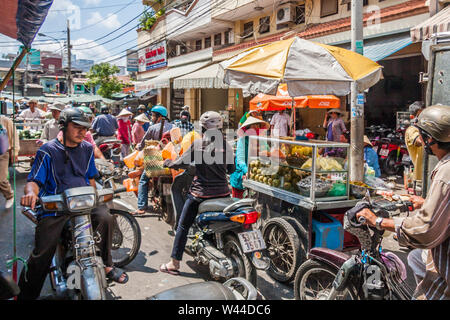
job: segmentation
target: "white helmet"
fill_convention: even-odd
[[[221,129],[223,126],[223,119],[221,115],[217,112],[213,111],[208,111],[201,115],[200,119],[200,123],[202,127],[208,130],[209,129]]]

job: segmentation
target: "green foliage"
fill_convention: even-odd
[[[116,93],[121,91],[123,87],[122,83],[113,75],[117,73],[121,70],[117,66],[106,63],[102,63],[92,66],[87,75],[89,81],[85,84],[90,87],[94,87],[100,85],[98,92],[98,94],[105,98],[111,98],[112,94]]]
[[[139,27],[143,30],[150,30],[153,25],[155,24],[159,17],[163,16],[165,12],[165,11],[164,7],[156,12],[152,9],[149,11],[145,12],[139,20],[140,24]]]

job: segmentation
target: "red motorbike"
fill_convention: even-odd
[[[123,162],[120,160],[121,152],[121,141],[116,139],[109,139],[111,140],[106,140],[104,141],[98,146],[100,150],[104,156],[107,160],[112,160],[115,166],[119,167],[123,166]]]
[[[399,129],[396,134],[390,134],[385,138],[380,139],[378,148],[378,153],[380,162],[380,166],[384,173],[388,175],[396,175],[400,174],[403,170],[404,164],[409,163],[409,154],[404,141],[401,129]]]

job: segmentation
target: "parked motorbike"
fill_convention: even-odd
[[[255,286],[257,277],[256,269],[265,271],[271,263],[265,252],[266,247],[260,230],[254,230],[252,225],[260,218],[260,214],[253,207],[253,199],[240,199],[225,197],[206,200],[199,205],[198,214],[189,232],[186,250],[194,258],[197,263],[208,265],[211,276],[217,280],[225,280],[235,277],[243,277]],[[187,194],[195,172],[195,167],[191,167],[181,174],[176,176],[171,187],[171,194],[174,211],[176,214],[175,231],[177,226]]]
[[[41,209],[49,211],[63,212],[70,215],[70,219],[64,228],[50,267],[50,276],[51,284],[57,298],[64,299],[97,300],[106,300],[105,292],[107,285],[103,262],[101,258],[97,253],[96,236],[93,231],[90,214],[94,208],[111,200],[114,194],[123,190],[114,191],[110,189],[97,190],[90,186],[66,189],[62,194],[41,197],[34,211],[29,207],[23,207],[22,213],[37,225],[37,211]]]
[[[344,229],[358,237],[361,244],[361,248],[358,253],[351,256],[345,253],[325,248],[312,248],[308,256],[308,260],[301,265],[296,275],[294,287],[295,298],[301,300],[354,300],[358,299],[371,300],[411,300],[413,291],[406,283],[406,268],[402,261],[392,252],[383,252],[381,245],[384,232],[364,224],[364,219],[356,220],[356,214],[360,209],[359,204],[354,208],[347,211],[344,217]],[[410,201],[402,201],[392,202],[385,200],[379,200],[372,202],[367,194],[364,200],[366,204],[377,216],[388,217],[394,213],[412,211],[413,207]]]
[[[12,298],[20,293],[20,289],[16,283],[12,278],[12,277],[5,273],[1,271],[0,272],[0,300],[7,300]]]
[[[232,278],[223,283],[212,281],[193,283],[163,291],[147,299],[149,300],[257,300],[259,294],[258,294],[257,290],[250,282],[243,278],[238,277]]]
[[[123,199],[121,199],[119,194],[126,191],[126,188],[115,182],[123,177],[119,168],[115,167],[112,163],[102,159],[96,159],[95,162],[99,175],[96,180],[96,186],[98,190],[106,188],[115,190],[116,194],[112,201],[107,202],[106,205],[114,217],[115,227],[113,233],[113,242],[111,255],[115,266],[122,267],[134,260],[140,249],[141,241],[141,231],[136,218],[130,213],[135,211],[135,207]]]
[[[121,141],[117,139],[108,139],[99,144],[98,146],[100,150],[104,156],[106,160],[112,160],[114,165],[118,167],[123,167],[124,165],[122,160],[121,162]]]

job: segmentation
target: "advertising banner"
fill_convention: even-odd
[[[139,61],[138,52],[134,50],[127,50],[127,71],[136,72],[139,70]]]
[[[167,58],[166,41],[163,41],[156,44],[147,47],[138,51],[139,63],[139,72],[143,72],[163,67],[167,66]]]

